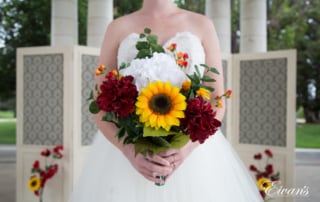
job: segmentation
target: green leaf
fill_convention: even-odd
[[[91,102],[89,106],[89,110],[92,114],[96,114],[100,112],[100,109],[96,101],[95,100]]]
[[[144,127],[143,130],[143,137],[161,137],[168,136],[169,134],[169,132],[161,128],[157,130],[153,129],[155,128],[148,127]]]
[[[204,75],[201,80],[207,82],[215,82],[216,80],[210,77],[211,76]]]
[[[88,98],[87,97],[87,101],[92,100],[94,98],[94,94],[92,89],[91,91]]]
[[[179,149],[181,148],[188,143],[189,139],[189,136],[182,133],[179,133],[181,134],[174,135],[171,140],[170,143],[171,143],[171,147],[175,149]]]
[[[164,53],[165,51],[163,47],[158,45],[159,44],[150,44],[153,54],[155,52],[160,53]]]
[[[156,35],[151,35],[151,34],[147,36],[147,41],[151,44],[157,44],[158,38]]]
[[[142,32],[139,36],[140,39],[145,38],[147,36],[143,33]]]
[[[126,127],[120,127],[116,135],[116,136],[118,139],[119,142],[124,136],[126,131],[125,128]]]
[[[214,90],[214,88],[212,87],[201,84],[200,83],[200,87],[204,88],[210,91],[211,92],[215,91]]]
[[[102,118],[103,121],[112,122],[116,121],[115,120],[115,116],[113,112],[106,112],[106,113]]]
[[[210,71],[217,74],[220,74],[218,70],[216,68],[212,67],[211,69],[210,67]]]
[[[152,152],[150,153],[156,154],[160,153],[160,152],[168,150],[171,147],[165,146],[159,146],[152,141],[148,138],[140,138],[136,141],[135,146],[135,155],[139,154],[137,153],[143,153],[141,154],[148,152]]]
[[[138,53],[136,57],[136,58],[143,59],[147,57],[151,57],[150,50],[148,49],[141,49]]]
[[[150,34],[151,33],[151,29],[149,28],[145,28],[144,31],[145,34]]]
[[[145,41],[139,41],[138,43],[137,41],[136,47],[138,50],[145,49],[149,49],[150,47],[149,43]]]

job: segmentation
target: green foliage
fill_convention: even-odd
[[[296,130],[296,147],[299,148],[320,148],[320,124],[298,124]]]
[[[175,0],[175,3],[181,8],[192,11],[203,14],[205,13],[205,0]]]
[[[115,0],[114,3],[114,18],[118,18],[119,17],[133,12],[141,8],[142,4],[142,0]]]
[[[320,1],[301,1],[291,0],[273,1],[269,0],[268,15],[269,20],[268,27],[268,44],[269,50],[288,49],[297,49],[297,64],[298,68],[297,75],[297,108],[301,105],[304,109],[305,117],[308,122],[315,122],[320,123],[320,28]],[[309,88],[312,83],[316,88],[316,96],[312,98]]]
[[[0,144],[15,144],[16,142],[16,122],[14,121],[6,121],[4,122],[0,122]]]
[[[86,45],[87,43],[87,23],[88,5],[88,0],[78,0],[78,19],[79,23],[78,30],[78,41],[79,45]]]
[[[160,53],[161,53],[165,52],[163,48],[163,47],[158,44],[158,37],[155,35],[151,34],[151,30],[149,28],[145,28],[144,33],[141,33],[139,38],[143,40],[138,41],[136,45],[136,48],[138,51],[136,58],[141,58],[139,59],[147,58],[151,58],[155,52]]]
[[[5,46],[0,48],[0,102],[15,97],[16,81],[15,83],[16,61],[16,47],[23,47],[49,45],[50,41],[50,18],[51,16],[50,1],[44,0],[31,1],[12,0],[8,1],[0,1],[0,20],[1,24],[0,29],[0,40],[3,41]]]

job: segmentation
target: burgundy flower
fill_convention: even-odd
[[[264,191],[260,190],[260,194],[263,199],[265,199],[266,195],[266,193]]]
[[[63,157],[63,155],[61,151],[63,150],[63,146],[61,145],[57,145],[59,146],[54,147],[53,151],[54,155],[54,157],[59,159]]]
[[[260,153],[254,155],[254,159],[259,160],[262,158],[262,154]]]
[[[274,170],[272,165],[270,164],[268,164],[265,168],[266,172],[270,175],[273,174]]]
[[[188,102],[187,108],[185,112],[185,118],[181,120],[182,125],[186,127],[186,133],[190,135],[190,138],[193,142],[198,141],[202,144],[209,136],[214,134],[218,129],[221,125],[221,123],[219,120],[215,119],[216,114],[212,109],[210,103],[205,100],[201,97],[197,97],[193,99],[189,99]]]
[[[41,151],[41,155],[45,157],[51,156],[50,155],[51,153],[49,149],[44,149],[46,150]]]
[[[267,149],[264,151],[267,156],[271,158],[273,157],[273,155],[271,151],[272,150]]]
[[[33,165],[33,169],[34,169],[38,170],[40,167],[40,163],[37,159],[36,161],[34,161]]]
[[[138,93],[136,86],[133,83],[133,76],[124,76],[119,79],[116,75],[112,74],[107,74],[107,78],[100,87],[101,93],[97,98],[97,103],[100,109],[107,112],[114,112],[117,117],[122,118],[126,117],[135,110],[135,104]]]
[[[249,169],[252,171],[257,171],[257,170],[256,166],[252,165],[250,165]]]

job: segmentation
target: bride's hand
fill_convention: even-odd
[[[172,173],[173,169],[169,161],[165,159],[158,155],[153,155],[149,154],[145,157],[141,154],[140,153],[135,156],[134,145],[132,144],[128,144],[124,146],[122,151],[134,168],[147,179],[153,182],[158,183],[163,183],[162,179],[157,178],[157,176],[166,176]]]
[[[168,175],[166,177],[166,181],[174,172],[184,161],[199,144],[198,142],[193,142],[189,141],[185,146],[178,150],[172,149],[168,150],[164,152],[159,153],[159,157],[160,156],[170,162],[172,168],[172,172]]]

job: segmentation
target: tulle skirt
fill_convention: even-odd
[[[256,202],[263,201],[259,193],[256,185],[250,175],[248,170],[220,131],[219,131],[203,144],[196,148],[191,154],[163,186],[156,186],[154,183],[147,180],[134,169],[126,158],[118,149],[108,142],[106,138],[100,133],[97,134],[93,144],[85,166],[72,195],[70,202]]]

